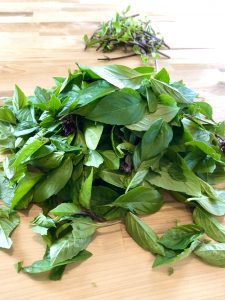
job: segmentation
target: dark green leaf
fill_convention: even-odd
[[[141,186],[133,189],[127,192],[126,194],[122,195],[113,202],[110,206],[119,207],[126,209],[136,214],[149,214],[154,213],[160,209],[163,204],[163,201],[159,192],[153,189]]]
[[[196,225],[192,224],[187,224],[189,225],[181,225],[168,229],[159,240],[160,244],[161,244],[167,248],[173,250],[183,250],[187,248],[192,242],[200,238],[204,233],[203,229],[200,227]]]
[[[156,259],[154,261],[152,266],[153,268],[166,264],[172,264],[180,261],[186,258],[197,248],[200,243],[201,242],[197,240],[193,242],[192,243],[189,248],[187,248],[181,252],[176,252],[172,250],[165,250],[165,254],[164,256],[160,255],[157,255]]]
[[[11,207],[12,209],[17,208],[25,208],[27,207],[23,207],[23,198],[37,183],[42,178],[44,174],[40,172],[35,173],[27,172],[24,177],[20,180],[14,192],[14,196],[12,199],[11,203]]]
[[[134,95],[129,94],[125,92],[114,92],[100,100],[93,106],[89,112],[85,112],[84,115],[87,118],[91,120],[114,125],[125,125],[135,123],[142,119],[145,109],[145,105],[144,101]],[[78,113],[83,115],[81,111]]]
[[[52,210],[51,211],[52,214],[56,216],[68,216],[76,214],[80,212],[80,208],[75,205],[76,204],[70,203],[63,203],[61,204],[60,204]]]
[[[52,196],[58,193],[66,184],[70,178],[72,174],[73,166],[72,162],[70,158],[68,158],[64,160],[64,161],[59,167],[55,169],[51,172],[49,174],[35,189],[33,199],[36,202],[42,202],[46,200]]]
[[[159,119],[152,123],[152,124],[143,136],[142,138],[141,147],[141,159],[142,161],[151,159],[152,158],[160,153],[167,148],[172,139],[173,135],[173,132],[170,126],[161,119]]]

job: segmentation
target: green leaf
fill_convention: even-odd
[[[29,172],[27,172],[24,177],[20,180],[16,188],[15,187],[14,196],[11,202],[11,207],[12,209],[17,208],[17,209],[26,208],[27,206],[24,207],[23,202],[23,198],[37,183],[43,177],[43,173],[39,172],[35,173]]]
[[[48,103],[48,111],[49,109],[54,116],[55,114],[61,107],[61,102],[59,98],[58,98],[53,94]]]
[[[102,134],[103,130],[103,125],[99,124],[89,123],[85,129],[84,134],[86,144],[89,149],[94,150],[96,149]]]
[[[0,107],[0,121],[6,122],[10,123],[14,125],[16,124],[16,118],[12,111],[6,107]]]
[[[176,252],[172,250],[165,250],[165,256],[159,255],[158,254],[154,261],[152,266],[153,268],[166,264],[172,264],[180,261],[186,258],[199,246],[200,242],[201,241],[196,240],[189,246],[191,247],[187,248],[181,252]]]
[[[135,89],[138,89],[141,85],[142,81],[146,76],[146,74],[143,74],[136,71],[128,67],[121,65],[105,65],[107,66],[102,66],[90,67],[89,69],[103,79],[107,81],[115,86],[119,88],[123,88],[127,87]]]
[[[3,172],[0,172],[0,199],[8,206],[9,206],[14,195],[14,190],[15,188],[10,186],[9,180],[6,177]]]
[[[209,197],[204,195],[201,195],[197,197],[188,198],[187,200],[188,202],[192,202],[192,201],[196,202],[208,212],[214,215],[219,216],[223,216],[225,213],[225,200],[223,199],[217,198],[219,199],[213,199]]]
[[[119,207],[126,209],[136,214],[150,214],[154,213],[160,209],[163,204],[163,201],[159,192],[153,189],[141,186],[133,189],[127,192],[126,194],[122,195],[113,202],[110,206]]]
[[[91,193],[92,189],[93,175],[93,168],[90,168],[90,170],[86,177],[84,177],[82,182],[80,191],[79,196],[79,202],[83,207],[88,209],[90,207]]]
[[[11,248],[12,242],[10,236],[12,232],[17,226],[18,225],[20,220],[18,214],[17,216],[16,212],[8,208],[6,208],[0,207],[0,248],[4,248],[7,249]]]
[[[144,170],[140,170],[134,173],[134,174],[131,178],[127,186],[126,191],[127,192],[129,191],[127,190],[134,188],[142,183],[145,177],[148,173],[148,169],[142,169]]]
[[[100,178],[104,181],[117,187],[124,188],[125,190],[126,181],[128,177],[129,176],[119,173],[121,172],[105,169],[101,170],[100,171],[98,174]]]
[[[49,229],[51,228],[55,228],[56,226],[54,220],[53,221],[50,217],[43,215],[41,212],[37,217],[36,216],[32,222],[31,221],[32,229],[33,231],[39,234],[43,235],[47,235]]]
[[[205,211],[198,207],[196,207],[193,213],[193,219],[195,223],[203,228],[204,228],[205,231],[207,235],[216,241],[224,243],[225,241],[225,226],[224,226],[215,218]]]
[[[155,112],[157,108],[158,101],[156,95],[155,95],[150,87],[146,87],[146,95],[148,106],[149,113],[150,112]]]
[[[34,192],[33,201],[38,202],[42,202],[46,200],[52,196],[57,194],[66,184],[70,178],[72,174],[73,169],[73,165],[71,160],[72,159],[68,158],[64,160],[64,161],[60,166],[49,173],[47,177],[35,188]]]
[[[16,154],[16,158],[12,165],[11,166],[12,168],[16,168],[27,159],[43,146],[44,144],[48,142],[48,139],[46,138],[36,137],[32,137],[28,139],[28,140],[21,150]]]
[[[198,248],[194,252],[200,259],[209,264],[214,266],[221,267],[225,267],[225,243],[216,243],[212,244],[211,243],[207,244],[203,244]]]
[[[144,116],[140,121],[136,123],[131,125],[127,125],[126,127],[131,130],[140,131],[147,131],[149,128],[156,120],[161,119],[165,122],[169,123],[177,114],[179,110],[180,109],[176,106],[168,106],[160,104],[157,106],[157,110],[154,113],[146,114]]]
[[[86,158],[84,162],[84,165],[91,167],[93,167],[98,168],[103,162],[104,161],[101,155],[95,150],[90,150],[87,157]]]
[[[148,131],[146,131],[142,138],[141,145],[141,159],[142,161],[151,159],[152,158],[160,153],[167,148],[172,139],[173,135],[173,132],[170,126],[161,119],[157,119],[149,128]]]
[[[62,162],[65,153],[62,151],[59,151],[52,153],[44,157],[38,159],[32,160],[32,165],[36,167],[38,167],[44,170],[49,170],[54,169],[58,167],[59,167]]]
[[[120,165],[120,160],[118,156],[117,156],[113,150],[104,150],[106,151],[101,151],[101,154],[104,160],[104,164],[107,169],[112,170],[118,170]]]
[[[190,195],[196,196],[200,196],[201,194],[201,185],[199,181],[197,176],[190,170],[186,167],[185,163],[181,158],[180,163],[180,165],[182,169],[183,174],[185,178],[185,182],[184,180],[178,180],[173,178],[169,173],[169,169],[170,165],[169,165],[165,167],[161,167],[160,171],[157,171],[157,173],[151,172],[146,176],[145,180],[146,180],[151,184],[162,188],[166,190],[175,191]]]
[[[214,159],[216,160],[220,160],[221,155],[212,147],[205,143],[201,141],[190,141],[192,142],[187,142],[186,145],[191,146],[197,147],[198,148],[206,154],[210,156]]]
[[[92,102],[109,94],[115,91],[116,89],[115,87],[103,80],[99,80],[89,84],[88,86],[79,92],[77,102],[78,100],[78,107],[81,107],[86,105]]]
[[[153,254],[157,254],[164,255],[164,248],[158,242],[158,238],[157,236],[150,227],[139,218],[130,212],[126,214],[125,223],[126,229],[129,234],[136,242],[136,243],[144,249],[153,253]]]
[[[130,94],[126,92],[117,91],[119,92],[114,92],[107,96],[97,101],[94,107],[93,107],[87,112],[86,110],[84,114],[81,112],[78,113],[82,115],[91,120],[113,125],[125,125],[135,123],[142,119],[145,109],[145,104],[143,100],[135,95]]]
[[[178,90],[183,96],[186,99],[190,102],[194,101],[194,97],[195,98],[198,96],[196,92],[186,87],[184,83],[182,82],[184,81],[176,81],[178,82],[174,82],[170,84],[170,85]]]
[[[160,244],[161,244],[167,248],[173,250],[183,250],[187,248],[192,242],[200,238],[204,233],[203,229],[200,227],[196,225],[192,224],[187,224],[189,225],[181,225],[168,229],[159,240]]]
[[[10,124],[6,124],[2,122],[0,122],[0,151],[4,151],[10,149],[14,149],[15,147],[15,143],[16,139],[14,135],[14,129],[12,125]]]
[[[76,214],[80,212],[80,208],[75,205],[76,204],[70,203],[62,203],[58,205],[58,206],[51,210],[51,213],[56,216],[70,216]]]
[[[87,259],[93,255],[89,252],[85,250],[82,251],[77,254],[77,255],[72,258],[61,262],[52,266],[49,259],[47,258],[45,258],[41,260],[35,261],[32,265],[25,267],[22,268],[22,271],[26,273],[35,274],[46,272],[52,270],[53,268],[61,266],[66,265],[73,263],[79,263]]]
[[[13,99],[13,108],[14,106],[15,110],[18,110],[26,106],[27,104],[27,98],[20,88],[16,85],[15,86],[15,87]]]
[[[162,68],[155,76],[154,78],[162,82],[169,84],[170,82],[170,77],[166,69],[164,68]]]
[[[153,90],[156,95],[165,94],[167,94],[173,98],[179,103],[183,103],[187,104],[192,102],[193,101],[192,98],[189,97],[180,90],[179,90],[175,87],[164,82],[162,82],[154,78],[151,78],[151,85]]]
[[[58,264],[70,259],[77,255],[80,251],[84,250],[90,242],[92,237],[96,229],[95,225],[93,224],[89,221],[89,223],[85,223],[86,220],[80,220],[78,219],[73,222],[71,226],[72,226],[72,232],[68,233],[54,243],[52,245],[49,250],[50,262],[52,266],[54,266],[58,265]]]

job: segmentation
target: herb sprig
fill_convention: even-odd
[[[211,106],[205,102],[195,101],[197,94],[185,86],[182,81],[171,82],[169,74],[163,69],[157,73],[150,67],[140,67],[133,69],[120,65],[89,67],[79,65],[77,70],[71,73],[65,78],[55,77],[56,86],[48,90],[37,87],[33,96],[27,97],[16,85],[14,97],[5,99],[5,104],[0,109],[0,151],[9,153],[1,165],[0,182],[0,197],[9,208],[0,207],[0,247],[9,248],[12,243],[10,235],[20,221],[15,210],[26,209],[34,202],[44,210],[31,223],[34,232],[41,235],[46,246],[43,258],[24,268],[22,261],[17,264],[17,270],[31,274],[49,272],[49,278],[53,280],[60,279],[67,264],[82,262],[93,255],[86,250],[98,228],[123,223],[127,231],[137,244],[156,256],[152,267],[178,262],[193,253],[209,264],[225,268],[225,228],[215,217],[225,215],[225,190],[212,187],[217,183],[225,181],[225,159],[224,148],[225,122],[216,123],[213,119]],[[170,193],[193,213],[193,224],[180,224],[168,229],[160,238],[139,216],[156,213],[164,204],[163,191]],[[205,238],[206,234],[218,243],[208,243]]]
[[[140,15],[138,14],[127,16],[129,8],[121,13],[122,14],[117,13],[111,20],[107,22],[103,22],[99,28],[94,32],[90,38],[86,35],[84,37],[85,45],[85,49],[92,47],[96,47],[96,51],[111,52],[117,49],[121,49],[127,54],[122,56],[116,57],[112,57],[106,56],[106,54],[104,58],[99,58],[99,60],[107,60],[107,61],[130,57],[134,56],[139,55],[144,63],[148,63],[151,58],[155,59],[161,56],[168,58],[170,57],[164,53],[160,51],[161,48],[165,48],[169,49],[169,46],[164,42],[163,38],[159,37],[154,30],[151,24],[151,21],[146,17],[144,21],[136,18]]]

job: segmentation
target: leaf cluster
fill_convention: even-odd
[[[225,235],[224,227],[216,218],[225,214],[225,191],[212,186],[225,180],[225,158],[221,141],[225,135],[225,122],[216,123],[213,119],[211,106],[205,102],[195,101],[197,97],[196,93],[186,87],[182,81],[172,82],[167,71],[163,69],[157,73],[150,67],[140,67],[133,69],[120,65],[89,67],[79,65],[77,70],[69,73],[66,78],[55,77],[55,86],[50,89],[36,88],[33,96],[28,97],[16,86],[14,96],[6,99],[0,110],[0,124],[1,130],[0,151],[8,154],[1,166],[0,181],[0,197],[9,208],[1,208],[0,213],[1,246],[7,248],[11,246],[10,234],[19,221],[14,210],[27,209],[32,202],[42,207],[43,212],[32,221],[31,225],[34,231],[41,235],[46,245],[46,249],[43,258],[26,267],[20,262],[17,266],[18,271],[30,273],[48,272],[51,279],[55,280],[61,278],[66,265],[84,260],[92,256],[86,249],[98,228],[123,222],[129,235],[144,249],[156,255],[153,267],[175,262],[185,258],[193,252],[203,260],[211,264],[224,267]],[[145,223],[141,220],[140,216],[156,213],[163,205],[163,190],[171,193],[175,198],[193,211],[194,224],[178,225],[169,229],[160,237]],[[203,237],[204,233],[219,243],[213,244],[205,244]]]
[[[150,58],[156,59],[160,56],[165,56],[163,57],[169,58],[167,55],[160,51],[161,48],[165,48],[169,49],[169,47],[159,35],[155,31],[152,26],[149,18],[145,18],[145,20],[137,19],[138,14],[129,16],[127,14],[130,8],[129,7],[121,13],[117,13],[111,20],[107,22],[103,22],[99,28],[94,32],[90,38],[86,35],[84,37],[85,49],[95,47],[97,51],[100,50],[104,52],[112,52],[117,49],[121,49],[124,53],[129,53],[124,56],[113,58],[106,56],[102,60],[110,60],[124,58],[132,56],[139,55],[144,63],[148,63]]]

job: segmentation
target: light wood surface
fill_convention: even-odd
[[[132,241],[121,224],[100,230],[88,248],[94,255],[81,265],[68,267],[62,280],[58,282],[47,281],[43,276],[31,277],[24,274],[17,274],[13,266],[18,260],[23,260],[26,265],[42,257],[44,249],[41,239],[29,229],[29,222],[38,212],[38,208],[34,207],[27,214],[21,214],[21,224],[13,235],[14,244],[11,251],[0,251],[0,299],[35,300],[44,299],[83,300],[154,300],[225,299],[225,270],[207,266],[193,256],[175,265],[173,275],[168,277],[168,266],[152,271],[151,266],[153,259],[152,255],[144,251]],[[109,19],[115,11],[127,7],[128,1],[54,0],[32,0],[22,1],[0,0],[0,96],[11,96],[15,82],[29,95],[36,85],[47,87],[52,85],[51,77],[65,75],[69,68],[73,69],[76,62],[88,65],[101,64],[95,59],[101,55],[92,50],[84,52],[82,38],[84,33],[90,34],[101,21]],[[153,25],[163,34],[167,42],[174,50],[165,52],[171,56],[170,60],[162,59],[158,64],[167,68],[174,79],[182,79],[192,88],[196,89],[202,97],[213,105],[217,121],[225,118],[225,70],[224,31],[225,15],[222,1],[165,1],[161,0],[143,1],[129,1],[134,11],[151,16]],[[184,206],[167,197],[166,203],[159,213],[143,218],[159,235],[178,220],[183,223],[191,222],[191,216]],[[136,66],[140,64],[139,58],[118,61],[118,63]]]

